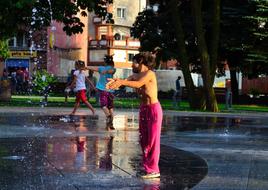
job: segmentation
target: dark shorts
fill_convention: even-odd
[[[86,102],[87,101],[86,92],[86,90],[79,90],[78,92],[77,90],[76,97],[76,102],[81,102],[79,101]]]
[[[110,92],[99,90],[100,96],[100,103],[101,107],[107,107],[108,109],[112,109],[114,106],[113,102],[114,98],[114,95]]]

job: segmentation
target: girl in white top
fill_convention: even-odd
[[[88,101],[86,95],[86,87],[85,82],[87,81],[93,89],[94,88],[95,88],[91,81],[86,77],[84,72],[83,70],[85,67],[85,63],[82,61],[78,60],[75,64],[78,69],[74,73],[74,78],[70,86],[71,89],[75,85],[74,91],[76,92],[76,100],[73,111],[72,111],[71,115],[74,115],[77,109],[80,105],[80,101],[84,102],[87,107],[91,110],[93,115],[95,114],[95,111],[91,104]]]

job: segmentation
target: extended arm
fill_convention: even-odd
[[[110,69],[108,70],[104,70],[100,73],[103,74],[114,74],[115,73],[115,69]]]
[[[90,70],[97,72],[98,72],[99,68],[100,67],[94,66],[88,66],[86,67],[85,68],[85,69]]]
[[[107,71],[106,72],[110,74],[114,74],[115,73],[115,69],[114,68]]]
[[[147,83],[152,79],[152,72],[148,72],[136,80],[133,80],[133,77],[129,77],[127,80],[119,79],[108,79],[109,81],[106,86],[107,89],[117,89],[121,86],[127,86],[133,88],[139,88],[143,86]]]

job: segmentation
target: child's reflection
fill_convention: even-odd
[[[85,149],[86,145],[86,137],[84,136],[79,136],[81,137],[76,137],[76,141],[77,151],[75,159],[75,168],[80,169],[78,170],[85,171],[86,169],[86,153]]]
[[[160,178],[155,178],[153,179],[148,179],[144,180],[144,184],[145,183],[143,187],[143,190],[160,190]]]
[[[106,152],[104,156],[100,158],[100,163],[99,167],[106,170],[112,170],[112,157],[113,141],[114,137],[113,136],[109,136],[111,137],[109,138],[107,144],[107,148]]]
[[[87,140],[86,136],[82,134],[81,136],[77,136],[75,140],[76,142],[76,153],[75,162],[74,164],[76,169],[78,169],[82,171],[86,171],[86,146]],[[76,123],[75,124],[75,131],[79,133],[83,133],[88,131],[83,122],[78,122]]]

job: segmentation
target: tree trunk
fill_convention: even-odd
[[[233,103],[237,104],[238,102],[239,104],[239,96],[238,83],[236,75],[237,73],[236,74],[236,69],[232,69],[231,67],[230,72],[231,82],[232,98]]]
[[[10,101],[11,99],[11,85],[9,80],[1,80],[0,83],[0,101]]]
[[[211,14],[212,19],[211,34],[209,50],[210,58],[210,69],[211,79],[214,84],[214,81],[217,67],[218,57],[219,42],[220,30],[220,0],[215,0],[211,2],[213,3],[212,10],[212,16]]]
[[[213,86],[213,82],[211,80],[211,76],[209,70],[209,55],[207,54],[203,54],[201,55],[202,69],[202,77],[204,82],[203,82],[205,94],[206,102],[206,110],[214,112],[218,112],[218,107],[216,98]]]
[[[194,109],[199,108],[198,98],[196,98],[195,88],[191,75],[189,68],[189,61],[185,45],[185,41],[184,32],[182,28],[181,18],[180,15],[179,4],[178,0],[171,0],[169,6],[172,17],[173,23],[176,30],[176,36],[177,42],[179,49],[178,53],[179,55],[180,64],[181,64],[187,91],[188,93],[188,100],[190,105],[191,106],[189,107]]]
[[[201,71],[205,93],[206,101],[206,110],[216,112],[218,111],[218,107],[216,98],[215,93],[213,87],[213,82],[210,71],[211,67],[210,66],[210,56],[209,56],[207,47],[205,39],[205,34],[203,28],[202,13],[201,9],[202,5],[202,1],[200,0],[192,0],[191,3],[192,12],[193,16],[194,23],[196,36],[197,36],[197,46],[200,56],[202,67]]]

